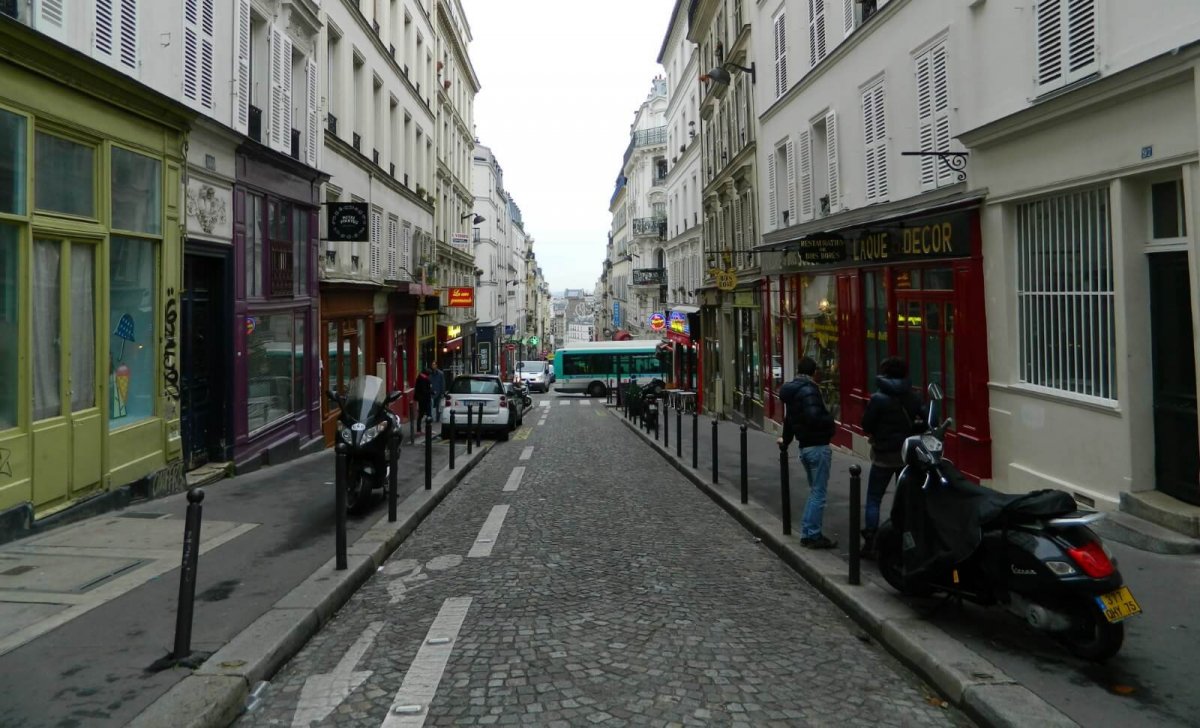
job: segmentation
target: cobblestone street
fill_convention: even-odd
[[[965,725],[969,722],[858,631],[855,625],[739,527],[730,517],[637,440],[599,401],[540,396],[511,442],[498,446],[404,543],[395,555],[262,691],[260,701],[237,725],[407,726],[426,725],[864,725]]]

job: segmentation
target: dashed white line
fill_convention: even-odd
[[[583,399],[578,401],[581,406],[586,406],[591,405],[592,401],[589,399]]]
[[[542,407],[547,408],[551,406],[551,400],[547,399],[543,399],[543,400],[539,402],[539,406]]]
[[[559,401],[560,406],[565,406],[570,404],[572,400],[563,399]]]
[[[512,492],[517,490],[525,472],[525,467],[519,466],[514,468],[507,480],[503,488],[503,492]]]
[[[530,460],[532,456],[534,450],[534,446],[528,446],[523,449],[521,455],[519,456],[519,460],[524,461]]]
[[[496,540],[508,510],[509,505],[498,505],[493,507],[481,529],[475,542],[469,552],[467,557],[485,557],[490,556]]]
[[[435,696],[456,640],[472,602],[472,597],[454,597],[445,600],[407,672],[381,728],[419,728],[424,725],[430,703]]]

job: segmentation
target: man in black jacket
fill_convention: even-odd
[[[819,389],[813,378],[817,370],[816,362],[807,356],[799,361],[795,378],[780,389],[779,397],[785,406],[783,434],[776,442],[784,449],[795,439],[799,448],[799,457],[809,481],[810,493],[806,503],[801,530],[801,543],[804,547],[816,549],[832,549],[838,544],[822,534],[822,521],[832,457],[830,443],[834,430],[834,420],[826,407]]]
[[[877,379],[877,390],[872,396],[864,413],[861,424],[864,432],[870,439],[872,464],[869,475],[867,497],[865,507],[865,526],[862,532],[869,554],[873,552],[873,538],[878,526],[881,502],[892,480],[903,466],[900,454],[902,444],[907,437],[924,429],[921,400],[912,390],[906,361],[895,357],[888,357],[881,362]]]

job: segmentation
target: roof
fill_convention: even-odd
[[[629,351],[652,350],[660,343],[662,339],[634,339],[636,340],[616,341],[584,342],[572,343],[558,349],[559,352],[593,351]]]

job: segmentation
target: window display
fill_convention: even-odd
[[[26,121],[24,117],[8,112],[0,110],[0,212],[22,215],[26,212],[25,192],[26,174]]]
[[[153,416],[155,411],[155,379],[156,325],[155,306],[157,286],[156,269],[156,244],[152,241],[114,236],[111,240],[109,294],[110,323],[109,346],[110,429],[123,427]]]
[[[36,135],[35,160],[35,204],[38,209],[86,217],[95,217],[95,148],[40,132]]]
[[[0,343],[0,398],[0,431],[16,426],[18,412],[17,403],[19,381],[18,376],[18,348],[15,344],[19,340],[20,304],[18,229],[13,225],[0,224]]]
[[[61,415],[61,340],[59,334],[61,330],[61,242],[57,240],[40,240],[35,240],[34,253],[33,307],[35,319],[44,336],[33,336],[33,360],[34,376],[33,421],[40,420]]]
[[[246,334],[249,369],[248,374],[247,412],[248,428],[252,433],[294,412],[294,394],[297,347],[294,313],[288,312],[247,316]],[[302,343],[299,350],[303,351]]]
[[[112,207],[112,228],[156,235],[161,234],[161,164],[158,160],[113,146],[111,163]]]
[[[840,420],[840,372],[838,354],[837,284],[835,275],[818,275],[802,278],[801,303],[802,356],[811,357],[818,365],[818,383],[827,408],[836,420]]]

